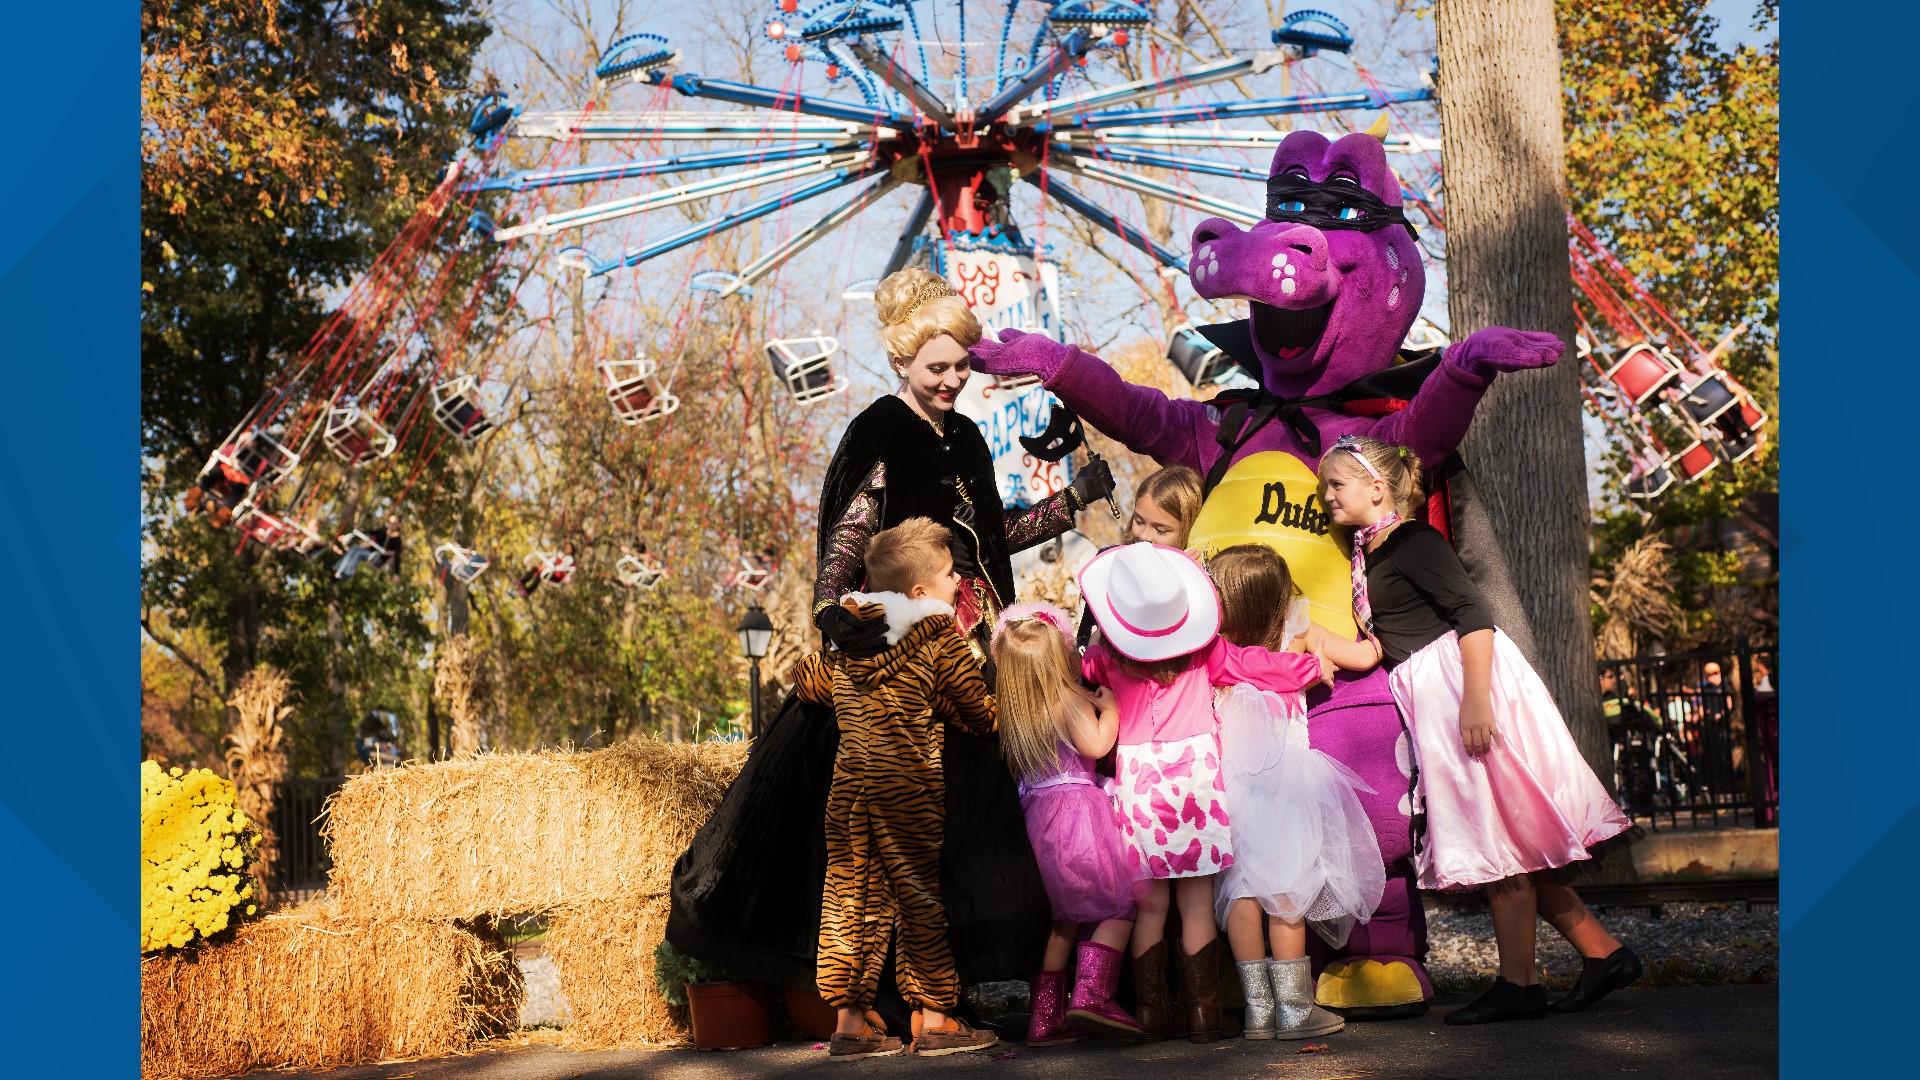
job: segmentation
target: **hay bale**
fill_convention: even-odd
[[[567,1043],[585,1049],[684,1042],[690,1035],[685,1007],[670,1006],[660,995],[654,981],[654,951],[663,939],[670,902],[664,894],[642,902],[589,908],[552,917],[543,950],[557,965],[561,991],[572,1010],[573,1024],[567,1030]]]
[[[714,809],[745,761],[744,743],[666,743],[644,738],[593,752],[552,751],[483,755],[366,773],[349,780],[329,804],[325,829],[333,861],[329,892],[344,913],[382,917],[474,919],[636,903],[666,894],[673,863]]]
[[[310,905],[240,926],[224,943],[152,956],[142,963],[142,1074],[146,1079],[232,1075],[268,1066],[322,1067],[465,1052],[479,1041],[514,1029],[522,990],[519,972],[498,936],[446,922],[360,919],[341,915],[326,905]]]

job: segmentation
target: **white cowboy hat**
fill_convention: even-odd
[[[1100,552],[1080,570],[1080,590],[1106,640],[1123,655],[1136,661],[1158,661],[1191,653],[1207,645],[1217,635],[1222,617],[1218,592],[1202,567],[1184,551],[1141,541]]]

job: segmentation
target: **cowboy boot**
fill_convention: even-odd
[[[1196,953],[1186,954],[1183,947],[1180,959],[1182,994],[1187,1006],[1188,1039],[1196,1044],[1219,1040],[1222,1034],[1221,1011],[1219,1002],[1220,960],[1220,942],[1217,937]]]
[[[1175,1033],[1176,1018],[1168,983],[1168,965],[1169,943],[1164,939],[1131,960],[1137,1019],[1141,1029],[1140,1042],[1159,1041]],[[1183,1028],[1184,1015],[1179,1019]]]
[[[1042,971],[1036,974],[1030,983],[1030,1012],[1025,1044],[1031,1047],[1041,1047],[1062,1045],[1087,1039],[1088,1035],[1068,1025],[1063,1017],[1065,1011],[1066,971],[1062,969],[1054,971]]]
[[[1253,1040],[1272,1040],[1275,1036],[1275,1004],[1272,986],[1268,976],[1267,961],[1263,959],[1235,963],[1246,1005],[1243,1018],[1245,1039]]]
[[[1081,1030],[1109,1037],[1132,1038],[1143,1035],[1143,1026],[1113,1000],[1118,985],[1121,954],[1113,949],[1093,941],[1084,941],[1079,944],[1076,978],[1066,1022]]]
[[[1315,1004],[1316,983],[1312,976],[1308,958],[1301,957],[1289,960],[1269,960],[1266,965],[1271,984],[1272,999],[1275,1004],[1274,1033],[1265,1037],[1286,1040],[1304,1039],[1334,1033],[1344,1029],[1345,1019]]]

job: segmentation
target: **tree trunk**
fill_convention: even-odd
[[[1436,7],[1447,228],[1449,313],[1454,340],[1494,324],[1553,333],[1570,344],[1574,333],[1567,241],[1560,75],[1553,0],[1440,0]],[[1609,777],[1607,737],[1597,701],[1588,600],[1589,522],[1578,374],[1570,348],[1562,362],[1546,370],[1500,375],[1483,401],[1463,447],[1505,552],[1533,634],[1535,666],[1553,694],[1581,750],[1600,776]]]

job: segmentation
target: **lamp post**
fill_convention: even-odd
[[[775,630],[764,608],[753,602],[737,628],[743,653],[750,663],[751,722],[750,736],[756,740],[761,732],[760,662],[767,654]]]

